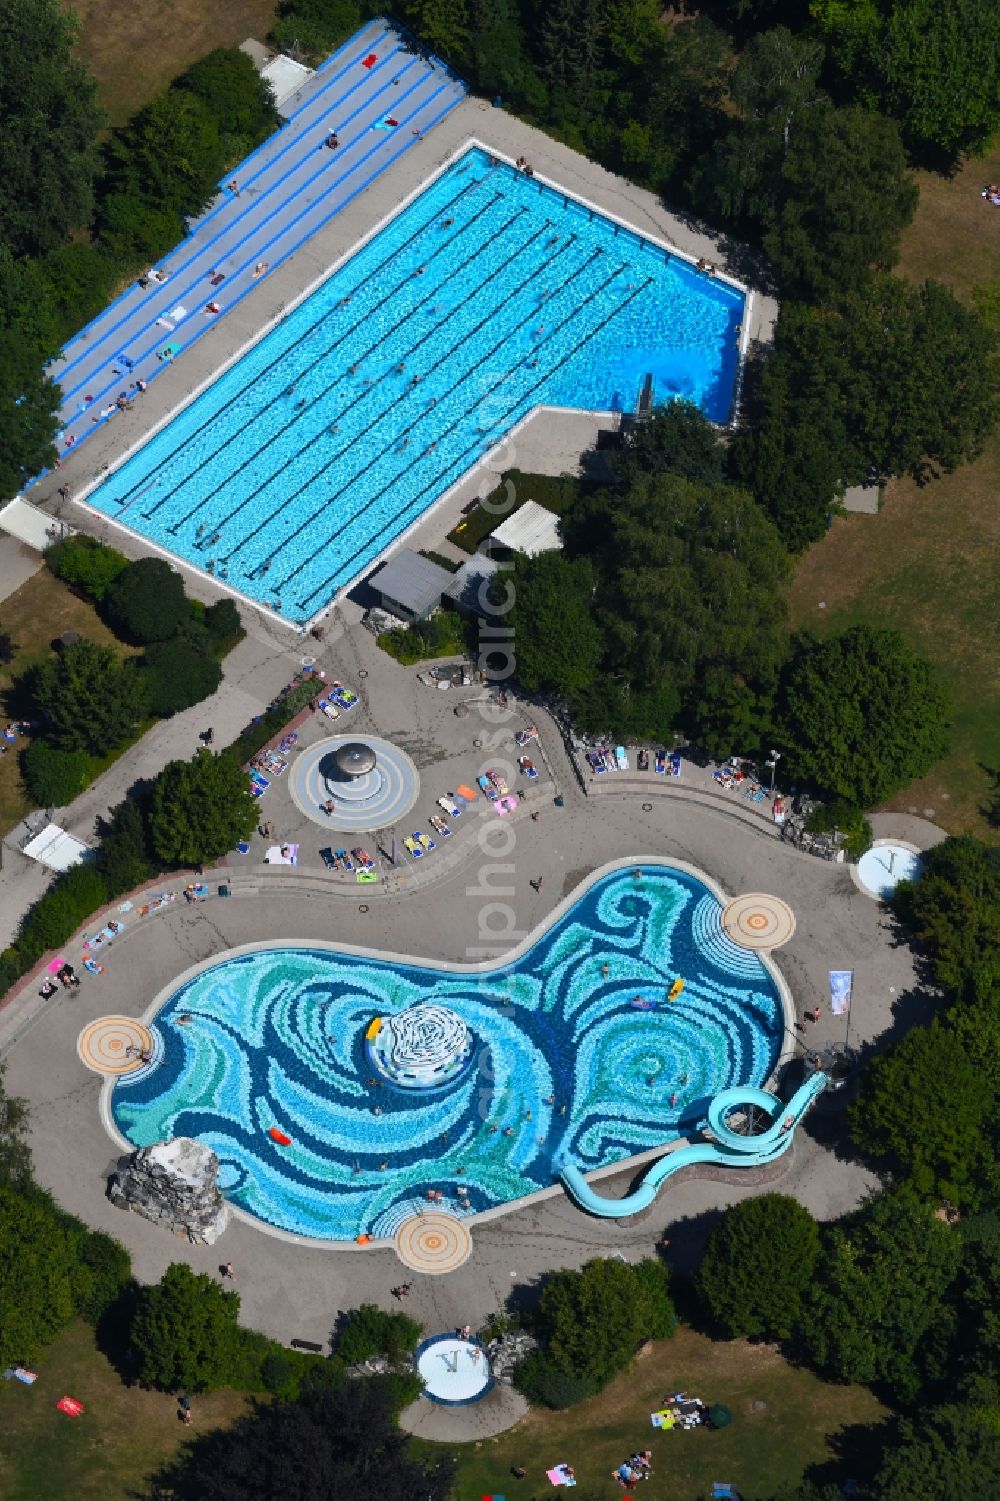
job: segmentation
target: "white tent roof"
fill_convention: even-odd
[[[0,529],[41,553],[55,540],[70,533],[72,529],[20,497],[13,500],[0,511]]]
[[[62,872],[83,861],[88,852],[88,847],[54,823],[50,823],[22,847],[24,854],[51,869]]]
[[[499,526],[492,535],[492,540],[516,552],[531,556],[550,550],[561,549],[563,544],[558,532],[558,519],[555,514],[529,499]]]
[[[312,75],[313,71],[284,54],[279,54],[260,69],[261,75],[270,85],[275,97],[275,106],[280,112],[282,106]]]

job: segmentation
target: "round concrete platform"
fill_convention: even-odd
[[[319,827],[347,835],[367,833],[392,825],[410,811],[419,796],[420,780],[416,766],[402,750],[378,736],[366,736],[363,745],[375,755],[372,768],[353,775],[343,769],[343,750],[359,745],[358,736],[344,735],[327,738],[301,752],[290,769],[288,787],[291,798],[300,812]],[[334,805],[331,813],[323,810],[330,801]]]
[[[409,1217],[400,1225],[395,1238],[396,1254],[409,1270],[427,1275],[442,1275],[453,1271],[464,1264],[471,1254],[472,1240],[469,1227],[453,1215],[443,1212],[432,1211]]]
[[[747,893],[729,902],[722,913],[722,927],[731,941],[742,947],[755,950],[769,950],[787,943],[794,933],[796,925],[795,916],[788,904],[780,899],[765,893]]]
[[[152,1055],[154,1051],[154,1037],[148,1028],[135,1018],[121,1015],[111,1015],[97,1018],[82,1030],[77,1041],[78,1056],[86,1067],[97,1073],[118,1076],[134,1072],[145,1066],[140,1054]]]

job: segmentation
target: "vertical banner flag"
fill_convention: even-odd
[[[849,1011],[851,1004],[853,977],[853,971],[829,971],[829,978],[831,1001],[831,1010],[833,1015],[843,1015]]]

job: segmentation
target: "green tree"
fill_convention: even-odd
[[[56,458],[57,413],[61,398],[57,388],[44,372],[42,351],[31,346],[17,327],[0,327],[0,498],[11,499],[32,478]]]
[[[358,0],[284,0],[279,9],[279,18],[272,31],[271,38],[278,48],[297,57],[322,58],[334,50],[360,27],[364,18]]]
[[[242,634],[242,625],[238,608],[233,600],[224,596],[205,609],[204,622],[205,628],[216,647],[228,646],[236,642]]]
[[[232,759],[202,749],[189,761],[170,761],[160,774],[153,790],[149,828],[153,852],[163,867],[197,866],[220,857],[252,832],[257,824],[257,808],[249,790],[247,775]]]
[[[23,1194],[32,1184],[32,1160],[28,1138],[29,1110],[27,1101],[8,1092],[5,1078],[6,1062],[0,1057],[0,1190],[13,1190]]]
[[[795,551],[822,534],[836,492],[871,476],[911,472],[922,481],[977,456],[996,421],[995,334],[988,320],[966,309],[946,289],[931,281],[917,289],[892,276],[875,277],[834,305],[783,304],[773,351],[756,380],[757,422],[734,442],[733,471],[780,526],[787,545]]]
[[[516,1367],[514,1377],[515,1386],[529,1402],[556,1410],[564,1410],[577,1404],[596,1394],[602,1384],[593,1377],[574,1374],[556,1365],[540,1350],[533,1350]]]
[[[111,649],[83,639],[63,649],[57,659],[46,662],[33,671],[28,680],[36,709],[47,720],[47,738],[60,749],[87,751],[102,755],[128,738],[149,710],[145,687],[139,668],[133,661],[120,662]]]
[[[812,1362],[840,1381],[884,1382],[899,1400],[910,1400],[919,1389],[925,1370],[920,1346],[940,1315],[956,1275],[960,1249],[957,1235],[925,1206],[906,1196],[882,1196],[873,1200],[853,1216],[827,1230],[812,1287],[802,1309],[801,1333]]]
[[[389,1312],[382,1310],[375,1304],[365,1303],[343,1315],[338,1324],[335,1340],[335,1353],[348,1365],[354,1365],[378,1355],[385,1355],[391,1360],[400,1360],[414,1350],[423,1332],[423,1326],[401,1311]]]
[[[990,1414],[969,1404],[921,1409],[918,1417],[901,1421],[898,1442],[887,1449],[871,1490],[882,1501],[955,1501],[959,1498],[985,1497],[997,1494],[997,1478],[1000,1473],[1000,1438]]]
[[[996,849],[971,836],[951,837],[924,854],[921,876],[918,881],[898,883],[892,900],[897,914],[929,953],[936,981],[955,992],[961,992],[969,978],[982,968],[996,967],[1000,944],[1000,857]]]
[[[823,44],[813,37],[793,34],[785,25],[753,35],[743,51],[732,78],[731,95],[741,122],[722,136],[695,170],[694,186],[697,199],[730,220],[759,216],[774,198],[775,181],[795,135],[821,99],[818,81],[824,53]]]
[[[809,1212],[791,1197],[770,1192],[730,1206],[711,1233],[697,1275],[697,1287],[713,1320],[724,1328],[730,1337],[789,1338],[797,1325],[803,1299],[809,1289],[820,1250],[819,1227]]]
[[[42,268],[44,261],[16,257],[9,247],[0,239],[0,328],[15,330],[23,347],[47,356],[55,353],[59,343],[58,319],[53,309],[48,284]]]
[[[39,274],[43,280],[58,343],[68,341],[85,324],[105,308],[120,273],[99,247],[85,242],[75,241],[52,250],[38,264]]]
[[[58,878],[45,894],[24,917],[18,941],[19,948],[30,942],[35,958],[48,948],[59,948],[95,912],[106,902],[108,893],[101,875],[90,863],[82,863],[72,867]]]
[[[751,756],[766,740],[770,723],[772,693],[754,688],[728,667],[709,666],[693,683],[686,696],[684,708],[684,724],[691,740],[715,759],[724,759],[734,753]]]
[[[660,1263],[649,1261],[633,1265],[598,1258],[586,1264],[580,1272],[564,1270],[553,1273],[543,1287],[533,1325],[553,1369],[603,1385],[618,1371],[624,1369],[644,1339],[669,1337],[674,1331],[675,1319],[666,1270]]]
[[[675,691],[688,689],[709,666],[725,667],[750,682],[773,680],[787,650],[786,606],[782,591],[788,564],[775,529],[749,496],[728,486],[697,485],[673,474],[641,475],[625,496],[603,491],[582,499],[563,519],[568,554],[591,553],[599,580],[593,616],[603,638],[605,677],[637,694],[669,686]]]
[[[48,744],[44,739],[36,739],[29,744],[21,756],[21,772],[29,795],[39,807],[67,807],[89,784],[95,772],[94,758],[84,750],[63,750]]]
[[[239,1295],[225,1290],[218,1282],[205,1274],[195,1274],[185,1263],[172,1263],[157,1284],[140,1288],[128,1337],[136,1358],[138,1379],[145,1385],[167,1390],[208,1391],[228,1383],[232,1375],[239,1345]]]
[[[978,456],[996,421],[997,336],[986,320],[957,301],[948,289],[931,280],[916,289],[894,277],[874,278],[864,297],[847,301],[841,315],[841,337],[847,335],[844,349],[859,378],[848,385],[848,434],[852,442],[854,475],[866,464],[885,474],[911,472],[921,479],[932,477],[934,465],[949,471]]]
[[[454,1486],[454,1463],[447,1453],[428,1461],[414,1452],[411,1439],[396,1426],[395,1413],[399,1403],[399,1384],[384,1379],[351,1381],[306,1391],[297,1401],[254,1404],[250,1411],[230,1426],[215,1429],[198,1438],[154,1480],[147,1494],[149,1501],[318,1501],[369,1495],[375,1484],[380,1501],[449,1501]]]
[[[109,897],[113,898],[131,890],[154,874],[155,868],[151,856],[144,808],[134,796],[113,807],[107,818],[99,822],[100,843],[97,858],[97,867],[107,887]]]
[[[73,1292],[75,1310],[90,1324],[96,1325],[123,1294],[130,1280],[131,1268],[129,1254],[119,1242],[102,1232],[89,1230],[82,1226],[69,1236],[75,1264]]]
[[[785,752],[788,775],[865,808],[876,806],[914,778],[923,775],[948,748],[949,701],[928,663],[910,652],[898,632],[858,625],[823,641],[801,636],[781,684],[775,739]]]
[[[602,67],[602,47],[606,10],[599,0],[552,0],[544,9],[538,22],[537,51],[539,71],[549,90],[552,116],[559,121],[576,122],[599,105],[604,81]]]
[[[144,667],[152,712],[164,716],[169,716],[202,701],[216,691],[222,680],[222,669],[217,659],[182,637],[173,640],[154,643],[147,648],[144,658]]]
[[[264,140],[282,122],[275,107],[273,90],[249,56],[237,48],[216,48],[196,62],[175,80],[173,88],[196,97],[205,106],[218,128],[225,166],[228,170]]]
[[[765,209],[763,247],[779,271],[786,294],[808,298],[827,298],[862,284],[871,265],[888,269],[896,258],[900,230],[911,220],[919,193],[909,175],[897,123],[859,109],[835,110],[823,105],[808,112],[792,139],[781,166],[774,201]]]
[[[150,208],[176,218],[199,214],[213,198],[219,179],[225,169],[225,156],[216,120],[200,97],[180,89],[171,89],[154,97],[148,106],[113,135],[106,149],[106,185],[110,201],[118,194],[132,200],[140,217]],[[108,223],[109,201],[102,202],[100,217],[102,228]]]
[[[995,1388],[1000,1382],[1000,1230],[994,1213],[982,1227],[975,1224],[963,1226],[963,1245],[958,1277],[951,1298],[955,1313],[953,1345],[948,1362],[948,1375],[953,1391],[956,1381],[964,1390],[973,1391],[977,1383],[986,1382]]]
[[[463,57],[468,39],[468,0],[406,0],[405,9],[406,18],[426,47],[447,60],[457,64]]]
[[[98,164],[97,141],[103,121],[94,81],[74,53],[78,29],[77,20],[54,0],[6,0],[0,21],[0,219],[4,241],[15,254],[36,254],[56,247],[72,228],[86,226],[92,213],[92,186]]]
[[[66,1236],[42,1204],[6,1189],[0,1189],[0,1365],[5,1367],[34,1360],[49,1341],[72,1317],[74,1310],[72,1290],[74,1263]]]
[[[104,607],[109,622],[118,633],[143,645],[170,640],[190,617],[190,606],[185,594],[181,575],[163,559],[145,558],[127,565],[107,588]]]
[[[516,107],[532,102],[536,113],[544,113],[544,88],[526,56],[525,34],[516,0],[470,0],[469,13],[470,34],[468,48],[470,63],[470,78],[479,93],[489,98],[499,96]]]
[[[900,117],[909,136],[951,153],[984,151],[1000,126],[1000,93],[995,85],[1000,72],[1000,14],[990,0],[951,0],[945,7],[928,0],[895,0],[885,27],[879,33],[876,60],[888,106]]]
[[[587,687],[597,674],[601,648],[600,634],[593,618],[594,575],[586,560],[570,561],[562,551],[553,550],[531,558],[517,556],[511,585],[514,601],[509,618],[518,679],[528,692],[549,691],[570,694]]]
[[[655,407],[646,421],[630,425],[624,432],[621,451],[613,457],[614,488],[624,494],[643,475],[654,475],[665,471],[695,482],[711,485],[719,484],[724,480],[725,452],[718,430],[695,404],[686,400],[678,400],[661,407]]]
[[[93,600],[100,601],[114,581],[130,564],[123,554],[91,537],[81,534],[67,537],[46,548],[45,563],[57,577]]]
[[[850,1111],[851,1137],[859,1149],[889,1158],[895,1170],[906,1176],[918,1194],[936,1208],[944,1200],[964,1209],[979,1207],[984,1189],[998,1183],[992,1127],[997,1095],[991,1080],[969,1058],[964,1044],[944,1019],[937,1019],[928,1027],[916,1027],[885,1053],[877,1054],[865,1069],[859,1096]]]
[[[660,28],[653,48],[648,52],[642,74],[629,98],[648,146],[642,163],[630,160],[627,152],[620,152],[622,164],[631,175],[660,190],[683,179],[695,157],[717,137],[723,124],[729,125],[727,90],[735,59],[730,37],[703,13],[667,30]]]
[[[851,472],[847,429],[838,384],[841,372],[824,348],[825,359],[805,352],[803,326],[813,315],[802,305],[785,303],[780,314],[773,351],[763,365],[755,361],[748,369],[748,387],[756,388],[755,421],[742,429],[731,446],[731,469],[736,480],[749,488],[765,514],[773,521],[785,549],[797,553],[826,532],[835,495],[842,485],[861,477]]]

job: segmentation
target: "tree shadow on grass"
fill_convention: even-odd
[[[835,1486],[839,1489],[848,1481],[854,1481],[865,1495],[880,1466],[887,1447],[894,1442],[896,1435],[896,1419],[891,1417],[880,1423],[862,1423],[852,1424],[828,1436],[828,1444],[833,1453],[829,1459],[809,1465],[802,1479],[816,1487]]]

